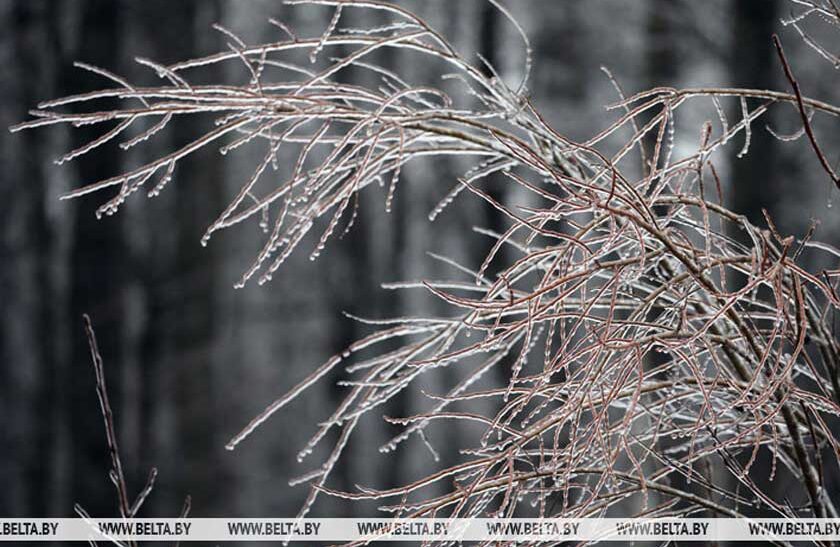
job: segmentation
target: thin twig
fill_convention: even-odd
[[[790,84],[794,92],[796,98],[796,102],[803,124],[804,129],[813,149],[817,156],[823,168],[830,177],[835,186],[840,190],[840,179],[834,171],[824,153],[817,142],[816,137],[812,129],[808,113],[805,107],[799,85],[786,58],[781,42],[777,34],[773,34],[772,38],[786,77]]]

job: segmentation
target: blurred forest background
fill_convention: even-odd
[[[295,514],[308,489],[288,487],[289,479],[309,469],[294,458],[319,421],[327,418],[342,393],[329,377],[231,453],[224,450],[225,442],[271,401],[320,363],[369,330],[342,315],[343,311],[371,318],[419,314],[436,304],[419,292],[383,291],[379,283],[436,276],[445,266],[426,255],[431,251],[474,263],[486,254],[492,241],[469,231],[475,225],[501,230],[507,221],[475,198],[461,199],[432,225],[426,216],[466,167],[457,160],[410,166],[389,216],[380,202],[361,207],[355,228],[316,262],[297,252],[269,285],[232,289],[260,243],[251,224],[224,231],[205,248],[198,245],[202,234],[249,172],[261,151],[222,155],[207,149],[187,160],[159,198],[131,198],[119,214],[96,220],[94,212],[104,199],[99,194],[66,203],[57,199],[67,189],[108,176],[196,133],[189,120],[174,124],[174,131],[128,153],[98,153],[58,167],[52,161],[91,135],[55,127],[13,135],[1,131],[2,177],[0,191],[0,516],[72,516],[74,502],[100,517],[117,514],[104,436],[81,314],[92,315],[105,363],[127,477],[135,493],[141,488],[152,465],[160,469],[157,483],[143,516],[176,516],[186,494],[192,495],[192,516],[290,517]],[[536,68],[529,86],[535,103],[559,131],[581,140],[607,125],[614,115],[603,109],[618,96],[600,66],[609,68],[628,94],[654,86],[737,86],[789,90],[769,37],[779,31],[805,95],[838,103],[835,73],[779,21],[792,7],[780,0],[553,0],[514,0],[507,3],[533,41]],[[284,20],[304,35],[321,35],[332,11],[315,7],[291,8],[276,0],[0,0],[0,127],[20,122],[40,100],[106,87],[111,84],[72,66],[74,59],[100,66],[140,83],[155,76],[132,60],[137,55],[165,63],[225,49],[225,37],[209,27],[217,21],[251,43],[279,39],[268,17]],[[762,207],[770,210],[783,234],[805,234],[812,219],[820,220],[816,238],[840,245],[840,223],[830,201],[839,199],[804,141],[781,143],[764,130],[764,122],[785,133],[798,129],[793,106],[785,120],[766,119],[754,126],[750,155],[738,159],[739,141],[718,161],[727,205],[763,226]],[[482,0],[403,2],[448,36],[459,50],[480,52],[513,81],[522,73],[522,43],[500,15]],[[351,489],[354,483],[401,483],[432,458],[417,438],[385,457],[376,450],[394,430],[385,423],[365,422],[332,482],[339,489]],[[314,516],[374,516],[370,508],[321,499]],[[381,51],[379,60],[420,81],[433,77],[423,65],[405,63],[396,52]],[[386,414],[403,417],[423,402],[404,395]],[[243,67],[229,66],[227,73],[210,74],[216,81],[242,82]],[[455,424],[431,440],[443,446],[459,435]],[[836,161],[837,138],[828,134],[823,144]],[[504,186],[493,189],[504,200]]]

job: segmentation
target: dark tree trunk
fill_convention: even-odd
[[[72,465],[71,491],[78,501],[92,516],[116,515],[117,497],[108,476],[109,466],[103,424],[95,394],[95,386],[90,354],[82,328],[82,313],[89,313],[96,329],[102,355],[104,359],[112,406],[118,414],[120,406],[121,339],[123,270],[122,251],[122,218],[118,215],[97,220],[94,213],[106,197],[98,195],[73,202],[75,217],[71,252],[70,313],[66,323],[74,327],[72,341],[72,359],[65,388],[70,394]],[[76,47],[66,51],[62,59],[62,95],[100,88],[104,83],[92,79],[90,73],[73,67],[72,60],[78,60],[113,70],[117,66],[120,41],[120,3],[112,0],[86,0],[76,5],[79,24]],[[117,174],[121,168],[119,155],[110,151],[74,159],[72,175],[75,184],[86,184]],[[73,130],[70,146],[76,149],[106,131],[102,125]],[[102,477],[98,482],[90,479],[97,476]]]
[[[8,422],[2,433],[4,447],[21,446],[22,450],[6,453],[9,459],[0,476],[0,486],[8,495],[0,496],[0,513],[7,515],[49,515],[56,506],[56,497],[48,495],[48,491],[59,494],[54,487],[53,464],[60,456],[54,403],[59,397],[57,387],[59,331],[56,327],[55,314],[60,308],[52,277],[56,246],[52,240],[50,224],[47,215],[47,170],[42,159],[50,154],[49,142],[31,133],[13,136],[8,133],[2,137],[5,160],[7,181],[0,189],[0,215],[5,221],[0,247],[0,302],[4,303],[5,320],[0,338],[0,381],[2,385],[3,414]],[[31,106],[33,99],[40,99],[55,92],[54,56],[57,47],[49,27],[54,18],[49,15],[47,2],[34,1],[27,3],[18,3],[6,11],[7,27],[15,30],[4,45],[16,61],[5,88],[7,100],[2,122],[13,123]]]
[[[734,0],[733,30],[734,42],[731,48],[731,79],[734,86],[764,89],[777,89],[781,71],[771,39],[779,17],[779,0],[765,0],[758,2]],[[732,170],[729,204],[734,211],[746,215],[750,222],[760,226],[765,224],[761,208],[765,208],[773,215],[779,204],[779,180],[778,143],[763,127],[768,120],[761,118],[753,124],[749,153],[740,159],[736,156],[741,151],[740,141],[731,146]],[[733,109],[735,120],[740,119],[740,106]],[[751,100],[748,106],[754,108],[760,104]]]

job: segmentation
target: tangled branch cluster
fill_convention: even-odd
[[[272,415],[336,367],[347,366],[349,394],[299,454],[302,460],[335,429],[340,432],[327,460],[298,480],[312,485],[303,516],[321,492],[345,498],[383,500],[383,508],[405,516],[475,516],[494,515],[597,516],[614,507],[639,515],[707,514],[732,517],[762,511],[777,515],[838,516],[825,484],[827,469],[840,455],[835,417],[840,413],[840,348],[829,321],[840,303],[835,289],[840,270],[812,272],[801,265],[801,254],[817,252],[837,261],[840,251],[805,237],[799,240],[779,234],[769,217],[763,230],[724,206],[713,155],[738,135],[747,154],[753,121],[783,102],[801,110],[808,135],[812,116],[840,116],[840,107],[803,97],[790,72],[794,93],[752,89],[655,89],[622,99],[610,107],[618,117],[586,142],[575,142],[551,127],[527,99],[524,84],[513,90],[489,67],[468,60],[423,20],[399,6],[373,0],[291,0],[291,4],[323,4],[336,10],[324,35],[304,39],[283,23],[272,21],[284,35],[276,42],[250,46],[226,28],[228,51],[167,66],[138,58],[164,81],[159,87],[137,87],[104,69],[79,65],[113,81],[117,87],[46,102],[19,129],[56,124],[116,124],[100,137],[60,158],[67,162],[143,126],[120,144],[124,150],[143,143],[181,117],[212,113],[216,124],[195,141],[130,171],[75,189],[67,198],[113,188],[117,193],[98,210],[112,215],[130,195],[144,188],[153,197],[172,179],[178,161],[200,148],[219,144],[222,154],[247,145],[266,151],[250,178],[207,230],[203,243],[220,230],[254,218],[265,228],[264,246],[238,283],[266,282],[312,230],[322,230],[311,256],[317,257],[332,237],[351,226],[367,186],[386,187],[385,207],[390,208],[404,163],[424,157],[474,157],[475,162],[430,215],[430,221],[461,193],[487,201],[510,220],[481,265],[457,266],[461,278],[419,284],[449,305],[450,316],[373,322],[379,330],[329,360],[262,413],[228,445],[232,449]],[[484,431],[475,446],[461,447],[461,462],[392,489],[337,492],[327,482],[362,415],[381,412],[388,401],[440,367],[452,369],[458,379],[446,394],[432,395],[427,413],[391,420],[405,428],[380,449],[387,453],[439,420],[475,422]],[[409,51],[448,66],[462,94],[447,94],[439,87],[414,86],[397,73],[370,61],[383,48]],[[703,125],[695,150],[674,147],[678,113],[692,101],[710,104],[718,118]],[[190,84],[190,70],[232,62],[246,67],[251,80],[242,86]],[[517,204],[497,202],[480,184],[493,173],[531,197]],[[342,15],[353,8],[385,12],[392,22],[376,28],[343,28]],[[788,23],[801,30],[810,16],[840,20],[832,3],[795,1],[805,10]],[[363,86],[341,82],[341,72],[351,67],[373,73],[379,84]],[[771,487],[781,474],[802,486],[782,501]],[[103,100],[120,100],[115,109],[65,112]],[[281,146],[298,150],[291,169],[276,160]],[[729,121],[723,101],[736,101],[743,115]],[[503,369],[507,385],[493,385],[493,369]],[[760,459],[771,474],[757,479],[754,471]],[[364,358],[383,342],[399,346]],[[516,258],[501,264],[501,248]],[[425,495],[435,485],[443,494]],[[322,59],[337,50],[345,56]]]

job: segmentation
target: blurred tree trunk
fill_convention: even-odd
[[[118,215],[96,220],[95,211],[106,198],[102,194],[74,201],[75,219],[72,229],[70,300],[70,313],[66,320],[72,328],[72,354],[71,368],[63,386],[70,394],[72,465],[71,493],[92,516],[116,515],[116,495],[108,474],[110,469],[102,419],[95,393],[95,385],[89,350],[82,327],[81,317],[84,312],[90,314],[97,332],[101,353],[105,361],[108,386],[112,405],[117,413],[120,407],[121,339],[123,270],[122,251],[122,218]],[[61,81],[65,87],[57,92],[62,95],[102,88],[107,84],[91,77],[91,73],[72,67],[72,61],[79,60],[116,71],[120,46],[120,3],[112,0],[85,0],[75,3],[75,12],[79,20],[73,49],[65,49],[61,61]],[[110,151],[76,159],[70,164],[76,184],[86,184],[117,174],[121,168],[119,155]],[[100,125],[73,129],[70,148],[78,148],[108,130]]]
[[[724,197],[728,205],[734,212],[745,215],[750,222],[757,226],[767,225],[761,210],[766,209],[772,218],[779,220],[780,206],[780,189],[779,173],[784,172],[780,159],[779,142],[763,127],[769,122],[767,113],[752,124],[748,154],[740,157],[744,135],[730,145],[731,183],[728,187],[729,195]],[[732,4],[733,14],[733,43],[730,49],[730,78],[734,86],[763,89],[780,89],[779,78],[782,73],[771,39],[781,14],[779,0],[765,0],[761,2],[747,2],[734,0]],[[735,104],[731,110],[730,126],[742,117],[740,105]],[[737,240],[748,242],[747,234],[740,230],[731,230],[730,236]],[[730,281],[733,289],[742,286],[747,277],[741,276]],[[751,100],[747,105],[751,109],[761,104]],[[777,481],[777,488],[786,488]]]
[[[229,286],[219,287],[220,258],[217,247],[199,245],[205,229],[222,209],[224,188],[219,153],[208,147],[179,162],[172,180],[156,199],[148,200],[140,194],[121,213],[128,221],[125,238],[132,266],[126,281],[139,295],[129,300],[136,325],[128,343],[140,353],[132,364],[131,377],[138,385],[130,386],[134,399],[129,406],[134,415],[134,453],[124,455],[126,467],[134,469],[138,489],[151,466],[158,466],[161,473],[149,511],[162,516],[176,515],[185,495],[191,495],[196,515],[213,516],[226,501],[219,496],[215,481],[225,481],[224,442],[217,433],[219,396],[215,381],[215,342],[218,320],[218,293]],[[127,24],[131,25],[132,53],[164,64],[218,50],[222,47],[210,26],[221,18],[217,0],[204,2],[151,0],[127,7]],[[160,134],[131,152],[137,162],[146,162],[153,156],[179,147],[196,138],[210,120],[206,117],[185,117],[175,120]],[[157,85],[157,76],[132,63],[131,78]],[[149,188],[158,182],[160,174],[148,182]],[[212,77],[219,82],[224,76],[217,71]],[[161,26],[161,15],[166,13],[166,24]]]
[[[749,2],[734,0],[732,4],[733,14],[733,43],[730,49],[730,79],[736,87],[746,87],[764,89],[777,89],[781,71],[771,39],[780,15],[778,0],[764,0],[760,2]],[[777,141],[763,128],[768,119],[763,117],[753,124],[749,153],[741,158],[736,157],[742,148],[737,141],[730,148],[732,171],[729,205],[736,212],[746,215],[751,223],[761,226],[765,224],[761,208],[765,208],[773,215],[778,209],[779,194]],[[732,108],[733,118],[731,125],[741,118],[740,105]],[[753,108],[759,105],[753,101],[748,104]],[[741,231],[736,237],[745,237]]]
[[[52,142],[30,132],[14,135],[5,132],[1,139],[7,184],[0,186],[0,217],[2,224],[0,245],[0,300],[4,305],[4,320],[0,326],[0,382],[2,386],[2,412],[6,424],[0,437],[5,448],[18,448],[5,453],[6,463],[0,471],[0,513],[9,516],[47,516],[56,512],[65,500],[66,489],[59,486],[56,464],[65,457],[56,409],[59,399],[58,380],[62,329],[56,314],[61,313],[63,300],[54,282],[59,244],[53,236],[62,217],[49,219],[49,168],[45,159],[55,153]],[[5,4],[0,13],[4,28],[15,29],[2,38],[4,76],[1,126],[19,122],[34,100],[54,95],[57,45],[53,25],[58,17],[45,1]]]
[[[501,16],[497,8],[489,2],[481,2],[478,44],[478,51],[487,62],[498,72],[503,71],[499,45],[500,40],[499,33],[499,20]],[[485,218],[480,222],[475,222],[475,224],[489,229],[499,234],[503,234],[509,227],[509,222],[503,213],[488,204],[484,204]],[[502,175],[495,174],[482,180],[482,186],[487,188],[487,193],[495,200],[500,203],[504,203],[508,200],[506,186],[510,181]],[[486,257],[485,249],[479,248],[477,255],[469,266],[477,269]],[[507,249],[503,247],[496,258],[496,264],[506,264]],[[489,68],[482,63],[483,72],[489,77],[493,77]]]
[[[397,209],[386,230],[372,230],[377,216],[383,215],[384,196],[371,186],[360,194],[358,203],[351,202],[328,245],[334,248],[325,252],[330,255],[317,259],[330,261],[328,284],[330,289],[327,311],[330,315],[331,353],[341,353],[353,343],[371,332],[371,328],[345,316],[343,312],[348,312],[357,316],[373,318],[397,315],[397,310],[386,301],[379,284],[397,273],[394,257],[394,241],[402,230],[399,213],[402,200],[397,197],[394,205]],[[373,428],[380,431],[386,424],[363,421],[356,426],[354,444],[347,448],[347,457],[337,463],[329,482],[344,490],[353,490],[358,483],[393,475],[400,466],[394,459],[386,459],[377,473],[370,474],[371,460],[359,456],[360,446],[368,446],[381,441],[375,438]],[[386,23],[383,15],[344,10],[340,26],[352,27]],[[331,408],[337,408],[352,389],[335,384],[348,376],[342,367],[328,377]],[[379,76],[361,68],[340,71],[336,79],[343,82],[377,84]],[[359,505],[338,503],[333,505],[331,514],[340,517],[361,516]],[[393,65],[393,49],[384,48],[367,60],[385,66]],[[403,415],[405,406],[404,395],[400,394],[389,405],[397,415]],[[348,48],[339,48],[321,54],[322,60],[332,53],[341,59],[354,51]],[[379,260],[384,251],[386,267],[382,268]],[[352,218],[353,225],[347,233],[343,232]],[[375,21],[366,20],[375,17]]]
[[[675,34],[671,16],[676,4],[671,0],[651,0],[649,4],[649,13],[647,19],[644,80],[642,88],[646,89],[661,86],[673,86],[677,84],[678,68],[679,64],[677,52],[679,42]],[[643,141],[647,161],[651,163],[658,133],[658,126],[648,133]],[[664,146],[658,160],[661,166],[665,152]],[[644,172],[654,166],[645,166]]]
[[[482,57],[500,74],[503,70],[503,58],[501,44],[505,43],[500,34],[501,15],[496,7],[489,2],[481,2],[477,48]],[[484,217],[473,221],[473,225],[488,229],[497,234],[504,235],[513,224],[501,211],[480,199],[478,205],[482,210]],[[506,204],[511,200],[516,188],[508,188],[513,182],[501,173],[495,173],[479,181],[481,186],[496,203]],[[496,241],[481,237],[481,245],[470,246],[471,254],[468,266],[476,271],[480,268]],[[492,263],[485,274],[491,282],[495,279],[494,273],[504,269],[516,258],[510,251],[506,243],[497,252]],[[506,386],[510,381],[513,363],[517,357],[515,353],[506,358],[498,365],[494,367],[495,382],[501,386]],[[483,72],[489,77],[494,77],[489,68],[482,63]],[[463,226],[462,229],[469,230],[471,226]]]
[[[648,4],[648,13],[646,23],[646,40],[643,52],[644,70],[641,88],[646,89],[661,86],[676,86],[680,70],[678,57],[676,49],[679,45],[673,23],[673,12],[676,3],[668,0],[651,0]],[[666,153],[666,142],[662,145],[659,155],[654,166],[654,153],[659,133],[659,126],[652,129],[639,144],[645,148],[644,157],[649,164],[642,166],[641,172],[646,173],[664,164]],[[645,356],[644,368],[649,371],[669,360],[667,355],[649,351]],[[642,507],[642,498],[637,499],[638,505],[633,511],[642,512],[657,506],[662,501],[656,492],[650,492],[646,497],[647,507]],[[646,473],[652,473],[661,465],[653,459],[646,458],[647,454],[639,453],[637,457],[644,458]],[[638,426],[643,430],[649,425],[641,421]],[[651,113],[655,116],[659,111]]]
[[[199,243],[206,228],[224,208],[221,175],[220,156],[215,149],[205,149],[196,154],[188,165],[190,179],[174,185],[176,217],[179,221],[176,248],[177,293],[180,297],[179,317],[170,316],[173,320],[174,352],[177,365],[174,379],[176,422],[176,435],[180,465],[180,491],[191,495],[202,515],[220,515],[226,505],[218,493],[217,483],[207,478],[214,475],[224,483],[222,458],[225,445],[213,426],[218,423],[216,412],[218,398],[223,395],[217,392],[214,380],[216,309],[216,294],[220,287],[216,276],[220,268],[218,250],[210,246],[202,247]],[[195,55],[209,39],[213,40],[213,50],[221,50],[223,46],[209,27],[219,19],[218,1],[185,3],[177,13],[191,33],[181,37],[182,43],[170,48],[183,56],[185,52]],[[191,126],[182,123],[175,126],[174,139],[179,143],[197,136]],[[172,15],[171,5],[165,10]]]

